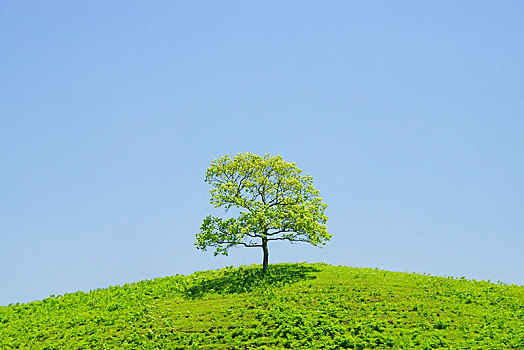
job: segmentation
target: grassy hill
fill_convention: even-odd
[[[392,272],[362,268],[339,267],[322,264],[279,264],[270,266],[270,274],[262,276],[259,266],[232,268],[194,273],[189,276],[173,276],[87,292],[79,292],[28,303],[0,307],[0,349],[277,349],[289,348],[302,349],[439,349],[524,349],[524,287],[414,274]]]

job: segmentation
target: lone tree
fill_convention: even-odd
[[[206,217],[196,238],[196,248],[206,251],[208,247],[215,247],[214,256],[219,254],[228,255],[228,249],[238,245],[263,249],[263,273],[268,269],[268,241],[286,240],[292,242],[306,242],[315,246],[324,245],[331,237],[324,225],[328,218],[324,214],[327,205],[323,203],[318,191],[313,188],[313,178],[308,175],[301,175],[302,171],[296,167],[295,163],[287,163],[279,156],[270,157],[268,153],[263,157],[249,153],[241,153],[231,159],[228,155],[213,161],[205,174],[205,181],[214,187],[210,191],[212,204],[216,207],[224,207],[226,212],[232,207],[238,208],[239,214],[237,218],[222,219],[212,216]]]

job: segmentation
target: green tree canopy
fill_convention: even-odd
[[[324,214],[327,205],[323,203],[318,191],[313,188],[313,178],[308,175],[302,175],[302,171],[293,163],[286,162],[279,156],[270,157],[268,153],[263,157],[249,153],[241,153],[231,159],[228,155],[213,161],[205,174],[205,181],[214,187],[210,190],[212,204],[216,207],[223,207],[226,211],[232,207],[240,209],[237,218],[222,219],[210,215],[206,217],[196,237],[196,245],[198,249],[205,250],[209,247],[215,248],[215,255],[221,254],[227,255],[228,249],[234,246],[257,247],[263,249],[263,270],[268,271],[268,242],[282,240],[292,242],[306,242],[316,246],[324,245],[331,237],[325,225],[328,218]]]

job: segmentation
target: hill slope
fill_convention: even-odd
[[[286,348],[331,349],[349,348],[360,349],[430,349],[443,348],[466,349],[524,349],[524,287],[384,271],[369,269],[330,266],[325,264],[280,264],[270,266],[270,275],[262,276],[259,266],[233,268],[195,273],[189,276],[172,276],[83,293],[68,294],[30,303],[0,307],[0,349],[200,349],[276,349]]]

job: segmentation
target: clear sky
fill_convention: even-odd
[[[520,1],[397,1],[284,1],[158,1],[154,2],[112,1],[2,1],[0,11],[0,305],[41,299],[48,296],[231,265],[262,263],[262,251],[243,248],[233,249],[227,258],[194,249],[195,236],[205,215],[221,215],[209,203],[209,187],[202,179],[212,159],[241,152],[278,154],[314,177],[314,183],[328,207],[328,229],[334,236],[324,249],[281,241],[270,246],[270,263],[304,261],[482,279],[524,285],[524,4]]]

